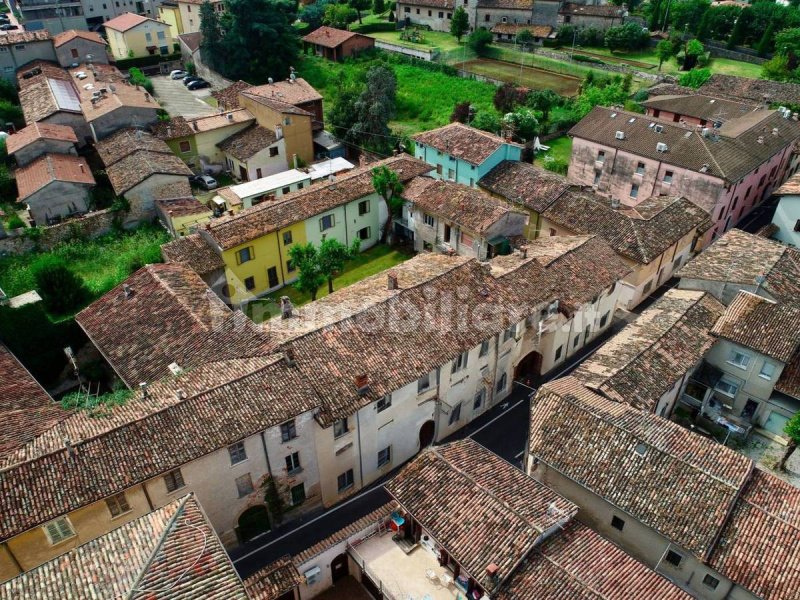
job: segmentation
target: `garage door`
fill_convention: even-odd
[[[764,427],[768,431],[777,435],[785,436],[784,429],[786,424],[789,420],[789,418],[773,410],[769,415]]]

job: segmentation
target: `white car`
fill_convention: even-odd
[[[170,72],[170,78],[174,80],[182,79],[189,74],[187,73],[189,72],[182,70],[174,70]]]

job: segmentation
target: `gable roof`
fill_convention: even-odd
[[[275,132],[259,125],[254,124],[226,138],[217,144],[220,149],[241,161],[247,161],[257,154],[278,141],[278,138]]]
[[[800,251],[760,236],[748,233],[738,229],[731,229],[718,239],[713,244],[691,260],[678,271],[678,276],[682,278],[744,285],[756,287],[761,280],[760,289],[765,291],[772,297],[782,302],[797,302],[800,297]]]
[[[586,388],[573,376],[543,384],[532,401],[529,449],[531,455],[687,550],[703,561],[708,559],[718,534],[753,468],[752,461],[732,450],[660,417],[602,397]]]
[[[575,16],[585,16],[609,18],[621,18],[623,11],[621,7],[613,4],[601,5],[589,5],[574,3],[564,3],[559,11],[559,14],[569,14]]]
[[[51,40],[51,34],[46,30],[26,30],[22,31],[9,31],[0,36],[0,46],[8,46],[36,42],[45,42]],[[25,71],[29,66],[31,65],[25,65]]]
[[[245,584],[248,596],[252,600],[277,600],[285,593],[298,587],[303,580],[292,561],[291,557],[287,555],[264,567],[245,580]]]
[[[682,115],[690,116],[709,121],[716,121],[723,123],[759,109],[757,104],[723,99],[699,94],[683,95],[668,94],[652,96],[641,104],[645,107],[658,110],[663,110]]]
[[[360,36],[365,37],[355,32],[334,28],[326,26],[322,26],[302,38],[303,42],[311,43],[329,48],[335,48],[351,38]]]
[[[107,167],[106,172],[112,187],[117,195],[123,195],[132,188],[154,175],[160,174],[189,177],[193,174],[187,165],[171,152],[169,154],[159,151],[140,149],[130,154]]]
[[[591,389],[610,399],[650,412],[655,411],[658,400],[698,362],[715,341],[710,331],[726,308],[709,294],[703,292],[671,289],[635,320],[604,344],[573,373],[574,377]]]
[[[492,563],[499,567],[498,575],[501,582],[508,577],[519,563],[532,549],[542,533],[559,522],[568,520],[577,513],[578,507],[542,484],[527,476],[470,438],[439,447],[427,449],[398,473],[385,487],[390,493],[484,589],[491,592],[499,586],[485,572]]]
[[[175,361],[183,369],[201,364],[199,351],[210,353],[216,360],[257,355],[264,347],[264,342],[254,343],[247,331],[259,332],[258,328],[251,322],[249,327],[240,319],[211,291],[197,274],[182,263],[148,265],[140,269],[119,285],[76,315],[77,322],[127,385],[132,388],[142,382],[154,381],[170,375],[169,365]]]
[[[505,144],[519,147],[519,145],[508,141],[498,136],[457,122],[454,122],[442,127],[414,135],[413,138],[417,143],[429,146],[440,152],[447,154],[476,166],[482,163],[497,150]]]
[[[214,251],[196,232],[189,235],[177,238],[161,246],[161,253],[166,262],[183,263],[202,277],[216,270],[224,269],[225,264],[221,256]]]
[[[164,140],[168,140],[193,136],[197,134],[255,121],[255,117],[245,109],[236,109],[224,112],[190,118],[179,116],[172,117],[168,122],[160,121],[151,128],[154,136]]]
[[[220,90],[212,91],[211,96],[217,100],[219,106],[225,110],[232,110],[240,108],[239,98],[239,94],[244,91],[253,87],[252,85],[242,80],[239,80]]]
[[[202,42],[203,36],[202,32],[198,31],[199,32],[193,32],[180,34],[176,37],[180,40],[179,41],[184,43],[191,52],[195,52],[199,49]]]
[[[800,489],[760,469],[756,469],[751,480],[747,485],[729,521],[721,533],[720,540],[709,561],[711,566],[744,587],[756,596],[768,600],[790,600],[796,598],[800,583]]]
[[[0,433],[0,456],[25,444],[42,432],[67,417],[69,413],[56,404],[50,396],[4,344],[0,343],[0,412],[4,425]]]
[[[212,600],[247,600],[248,595],[225,550],[196,499],[190,494],[116,528],[0,585],[0,599],[26,598],[30,600],[45,600],[51,598],[56,588],[64,598],[106,598],[146,596],[157,593],[162,600],[203,597]]]
[[[42,120],[58,112],[63,112],[71,114],[82,115],[79,95],[69,73],[54,63],[48,61],[38,60],[28,64],[25,69],[17,71],[17,82],[20,88],[19,95],[20,102],[27,125]]]
[[[154,19],[129,12],[127,12],[112,19],[105,22],[104,27],[121,32],[125,32],[147,21],[152,21],[162,25],[167,25]]]
[[[77,38],[107,46],[107,42],[97,33],[88,31],[71,29],[53,36],[53,45],[57,48]]]
[[[693,230],[705,231],[710,225],[710,214],[686,198],[661,196],[653,196],[643,201],[634,208],[621,207],[617,209],[612,208],[610,200],[588,192],[566,191],[541,213],[547,219],[577,234],[596,234],[603,238],[621,255],[641,264],[647,264],[655,260],[666,250]]]
[[[39,140],[52,140],[77,143],[77,136],[72,128],[64,125],[35,122],[21,129],[15,134],[8,136],[5,140],[8,154],[13,154]]]
[[[322,97],[317,90],[302,78],[297,78],[293,80],[289,79],[282,81],[278,81],[258,86],[253,86],[246,90],[248,95],[259,98],[266,98],[271,99],[296,106],[317,101],[322,100]]]
[[[793,83],[786,83],[762,79],[757,79],[721,74],[713,74],[697,91],[711,96],[718,95],[735,99],[741,99],[756,102],[766,102],[770,104],[779,103],[800,104],[800,85]]]
[[[714,335],[752,349],[781,362],[788,364],[800,345],[800,307],[785,303],[778,303],[746,291],[740,291],[725,311],[711,331]]]
[[[315,215],[322,213],[333,208],[374,193],[372,182],[372,169],[381,166],[386,166],[397,173],[402,182],[408,182],[416,176],[429,172],[432,167],[407,155],[400,155],[359,168],[338,176],[334,182],[322,182],[286,195],[276,202],[263,203],[240,212],[235,215],[214,219],[206,230],[209,236],[223,249],[229,249]]]
[[[489,195],[481,190],[463,185],[427,177],[416,177],[407,184],[402,194],[403,199],[411,202],[419,209],[457,224],[462,229],[482,235],[490,228],[500,221],[515,214],[526,221],[528,215],[514,210],[506,203]],[[522,225],[518,233],[522,234]]]
[[[148,132],[131,128],[126,128],[115,132],[110,136],[95,143],[95,148],[105,167],[110,167],[124,158],[141,150],[169,155],[174,154],[165,142]]]
[[[70,154],[45,154],[26,165],[17,169],[15,174],[19,196],[19,201],[23,201],[49,184],[56,181],[93,186],[95,181],[90,169],[83,158]]]
[[[760,165],[793,143],[800,135],[800,123],[782,117],[777,110],[760,110],[725,122],[717,137],[705,137],[695,128],[662,121],[636,113],[601,107],[596,107],[569,131],[570,135],[654,160],[699,172],[733,183],[737,182]],[[666,143],[667,149],[664,153],[657,150],[657,143]],[[617,131],[623,131],[624,139],[616,139]],[[772,133],[773,128],[777,130],[777,134]]]
[[[532,164],[516,161],[504,160],[495,167],[485,176],[478,181],[479,185],[489,191],[503,197],[510,202],[521,205],[540,214],[571,187],[566,178],[562,176]]]

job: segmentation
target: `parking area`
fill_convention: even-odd
[[[181,80],[173,80],[168,76],[153,76],[152,80],[156,97],[163,109],[173,116],[195,117],[214,113],[215,109],[202,99],[209,96],[211,92],[210,88],[193,91],[186,89]]]

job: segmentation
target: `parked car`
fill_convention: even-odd
[[[190,183],[191,183],[200,187],[206,190],[212,190],[218,188],[218,182],[214,178],[209,175],[202,174],[189,177]]]
[[[207,81],[202,79],[198,79],[189,83],[187,87],[190,90],[197,90],[210,87],[211,84]]]
[[[188,76],[190,74],[186,71],[182,70],[173,70],[170,74],[171,79],[174,80],[182,79]]]
[[[15,25],[10,23],[7,23],[0,25],[0,30],[5,31],[18,29],[18,25]]]
[[[0,13],[0,24],[5,23],[9,23],[10,21],[9,17],[6,14]]]
[[[201,78],[195,75],[186,75],[182,80],[183,84],[187,87],[190,82],[200,79]]]

